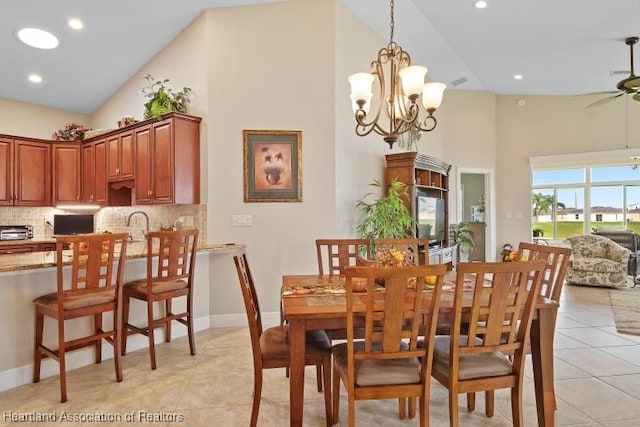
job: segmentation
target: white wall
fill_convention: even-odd
[[[59,129],[64,127],[67,122],[72,122],[85,125],[90,128],[90,119],[88,115],[31,104],[2,98],[0,98],[0,134],[4,134],[22,136],[45,139],[50,139],[52,134]]]

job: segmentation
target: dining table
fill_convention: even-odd
[[[346,305],[345,278],[341,276],[297,275],[282,275],[281,299],[283,312],[289,327],[290,363],[290,427],[302,427],[303,421],[305,354],[305,340],[306,332],[312,330],[321,330],[342,329],[346,327],[347,310]],[[535,313],[530,332],[530,339],[538,423],[542,427],[553,427],[556,402],[553,380],[553,342],[558,303],[543,296],[537,296]],[[453,308],[453,292],[456,281],[456,271],[450,271],[445,276],[440,308]],[[470,306],[472,292],[468,291],[468,299],[465,295],[463,306]],[[425,311],[429,308],[430,298],[423,298]]]

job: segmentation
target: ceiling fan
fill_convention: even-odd
[[[606,103],[626,94],[630,95],[636,101],[640,101],[640,77],[634,74],[634,50],[633,46],[640,40],[639,37],[633,36],[635,37],[627,37],[624,43],[630,47],[630,75],[626,78],[618,82],[616,86],[618,90],[612,91],[605,91],[586,94],[587,95],[609,94],[610,96],[603,98],[587,106],[588,107],[594,107]]]

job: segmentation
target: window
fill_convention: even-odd
[[[635,169],[629,165],[596,165],[598,166],[573,167],[562,169],[532,169],[532,229],[543,229],[545,238],[563,239],[573,235],[589,233],[595,227],[627,228],[640,232],[640,169]]]

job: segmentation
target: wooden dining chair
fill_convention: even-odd
[[[57,292],[38,297],[33,301],[35,306],[35,334],[33,383],[39,383],[42,359],[49,357],[59,362],[61,402],[67,402],[66,373],[66,353],[75,350],[86,347],[95,347],[95,362],[100,363],[102,359],[102,339],[114,346],[114,362],[117,382],[123,381],[120,351],[120,323],[121,313],[122,281],[128,234],[89,234],[70,236],[60,236],[56,238],[57,282]],[[93,317],[93,330],[91,334],[71,340],[66,339],[65,320]],[[45,315],[57,320],[57,349],[52,349],[43,344],[44,326]],[[105,330],[103,323],[103,313],[113,312],[112,328]],[[70,246],[70,274],[66,274],[67,251],[62,250]]]
[[[348,267],[344,270],[346,277],[347,342],[333,346],[333,423],[339,423],[340,382],[344,383],[348,397],[348,426],[355,427],[355,401],[366,399],[399,399],[402,411],[402,405],[407,398],[419,398],[420,426],[427,426],[429,422],[430,376],[433,359],[433,344],[443,281],[447,266],[441,265],[426,266],[380,267]],[[422,313],[426,306],[428,314],[425,330],[425,345],[418,346],[419,331],[423,325]],[[358,340],[354,332],[358,329],[357,319],[364,317],[365,327],[364,340]],[[424,292],[426,276],[437,276],[431,293]],[[363,293],[354,291],[355,282],[366,282],[366,289]],[[385,284],[383,292],[377,289],[376,279],[384,278]]]
[[[256,427],[261,397],[264,369],[281,368],[288,368],[290,364],[290,349],[288,339],[288,324],[263,329],[261,313],[253,277],[250,270],[245,251],[241,250],[234,255],[235,263],[242,295],[247,315],[251,340],[254,370],[254,381],[253,400],[250,427]],[[332,425],[331,398],[331,345],[325,331],[307,331],[306,342],[305,365],[321,366],[322,377],[324,394],[326,423],[328,427]]]
[[[316,239],[316,247],[318,267],[318,274],[323,275],[327,274],[331,276],[343,274],[344,268],[350,265],[356,265],[357,259],[360,257],[367,259],[371,258],[370,245],[370,241],[365,238],[344,238],[340,239]]]
[[[522,398],[526,345],[546,263],[542,260],[528,261],[478,263],[458,263],[457,268],[457,279],[453,297],[454,315],[451,335],[436,336],[434,343],[434,362],[432,376],[449,390],[450,426],[455,427],[459,426],[458,407],[458,393],[467,393],[467,405],[469,410],[473,410],[475,405],[475,391],[486,391],[486,416],[493,417],[494,399],[494,389],[510,388],[513,423],[516,427],[523,425]],[[471,274],[476,277],[471,291],[464,290],[464,274]],[[463,298],[472,299],[472,307],[463,310]]]
[[[199,229],[183,229],[174,231],[156,231],[147,233],[147,273],[145,278],[129,282],[123,286],[122,347],[122,355],[126,354],[127,336],[137,333],[148,336],[151,369],[155,370],[157,366],[156,361],[154,329],[165,327],[165,342],[171,342],[171,324],[174,319],[187,328],[190,351],[191,356],[196,354],[195,341],[193,326],[193,284],[197,244]],[[129,323],[130,298],[146,302],[147,319],[146,326],[136,326]],[[186,310],[179,313],[174,313],[172,307],[173,298],[186,297]],[[163,317],[154,318],[154,302],[164,302],[165,311]],[[153,259],[157,255],[157,270],[153,271]]]

